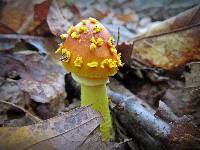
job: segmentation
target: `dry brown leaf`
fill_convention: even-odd
[[[17,83],[13,80],[8,80],[10,79],[5,80],[5,79],[1,77],[0,78],[2,78],[2,82],[0,85],[0,96],[2,101],[13,103],[11,104],[19,106],[23,108],[26,106],[26,109],[31,111],[30,102],[31,100],[29,94],[21,90]],[[15,110],[13,106],[5,104],[0,102],[0,122],[0,126],[10,126],[25,125],[29,125],[32,123],[34,123],[27,117],[22,115],[20,116],[23,112],[22,113],[19,109]],[[14,112],[12,114],[16,117],[9,118],[10,115],[7,114],[10,112]]]
[[[0,22],[0,33],[3,34],[11,34],[16,32],[4,24]]]
[[[36,48],[39,52],[40,53],[44,53],[42,54],[46,53],[46,49],[50,46],[47,43],[44,43],[48,40],[42,37],[39,37],[26,35],[10,34],[0,34],[0,50],[9,50],[17,47],[15,46],[18,45],[18,49],[20,49],[19,47],[20,44],[23,45],[26,43],[27,43],[33,46],[34,48],[33,47],[34,51]],[[54,42],[55,43],[54,39],[53,41],[52,39],[52,43]],[[53,47],[52,45],[51,46]]]
[[[20,0],[16,1],[14,0],[6,0],[3,9],[1,9],[1,15],[0,22],[12,29],[14,31],[18,33],[25,33],[33,31],[36,27],[40,25],[47,14],[48,13],[49,5],[51,4],[51,0],[32,0],[28,1]],[[42,10],[42,14],[41,12],[40,10]]]
[[[192,63],[188,64],[188,66],[190,70],[190,72],[186,72],[185,74],[185,78],[186,82],[184,83],[186,83],[185,88],[186,88],[190,89],[189,88],[194,90],[196,90],[194,89],[199,90],[200,86],[200,77],[199,79],[200,71],[200,62],[194,62],[196,63]]]
[[[188,113],[194,117],[194,120],[199,126],[200,122],[200,104],[199,106],[200,98],[200,62],[193,62],[188,65],[190,71],[184,73],[185,77],[185,87],[183,97],[183,101],[185,104],[185,108],[180,110],[184,111],[182,112],[184,113]]]
[[[117,143],[113,143],[106,141],[102,141],[101,133],[97,130],[95,130],[94,133],[93,133],[89,136],[88,137],[77,149],[78,150],[116,150],[114,149],[115,147],[114,148],[115,144],[117,147]]]
[[[5,88],[1,91],[0,95],[2,100],[8,101],[19,104],[18,100],[24,100],[19,98],[14,97],[12,91],[10,91],[10,97],[5,93],[9,93],[9,89],[12,90],[11,86],[16,86],[23,93],[27,93],[25,94],[31,97],[25,97],[30,100],[41,103],[46,103],[50,104],[49,106],[50,112],[43,113],[39,116],[43,118],[48,118],[54,113],[58,111],[61,106],[65,105],[63,101],[66,95],[64,84],[64,77],[65,73],[64,69],[60,66],[53,63],[49,56],[43,57],[37,53],[32,51],[23,51],[14,53],[2,52],[0,54],[0,66],[1,70],[0,75],[3,78],[13,79],[15,84],[11,82],[7,83],[9,88]],[[2,84],[2,88],[6,85]]]
[[[168,82],[169,86],[162,98],[164,101],[172,110],[174,112],[178,115],[182,115],[186,114],[191,115],[195,118],[193,120],[198,126],[200,123],[200,104],[199,106],[200,98],[200,77],[199,79],[200,71],[200,63],[198,62],[193,62],[188,64],[187,63],[186,71],[184,71],[184,74],[185,82],[180,81],[176,80],[169,80]]]
[[[0,128],[0,149],[7,150],[35,150],[40,149],[57,150],[61,150],[68,149],[72,150],[82,145],[87,138],[100,124],[102,120],[100,114],[96,112],[89,107],[82,107],[63,115],[55,117],[37,124],[32,125],[23,127],[8,128],[4,127]]]
[[[158,25],[158,26],[151,29],[145,34],[140,36],[133,40],[133,46],[130,52],[124,50],[122,53],[131,53],[131,57],[125,54],[122,54],[124,58],[125,62],[130,63],[135,59],[140,61],[151,66],[159,67],[164,69],[171,70],[177,67],[179,67],[191,61],[200,59],[200,42],[199,38],[200,32],[200,5],[195,7],[178,15],[163,22]]]
[[[69,23],[67,20],[67,19],[64,18],[62,14],[62,10],[59,7],[57,2],[55,1],[57,0],[53,0],[52,3],[52,5],[50,7],[49,13],[47,17],[47,22],[51,31],[54,35],[59,36],[61,34],[66,33],[70,24]]]
[[[200,136],[200,131],[198,127],[191,122],[190,123],[190,118],[186,117],[188,116],[184,116],[175,121],[170,123],[171,127],[171,131],[169,135],[168,134],[169,139],[168,143],[170,144],[169,149],[184,149],[182,150],[191,149],[195,149],[193,150],[199,149],[200,145],[200,140],[199,142]]]
[[[132,12],[130,12],[126,14],[118,14],[117,13],[116,18],[125,23],[128,23],[136,21],[138,16],[137,15],[133,10]]]

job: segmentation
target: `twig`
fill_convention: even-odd
[[[123,141],[117,144],[119,144],[119,145],[132,141],[132,138],[127,138],[129,139],[124,139],[124,141]]]
[[[118,27],[118,31],[117,42],[117,46],[118,46],[120,39],[120,27]]]
[[[133,43],[135,43],[142,40],[156,37],[161,36],[163,36],[169,34],[180,32],[191,29],[191,28],[195,28],[196,26],[196,28],[200,26],[200,23],[195,24],[191,25],[184,27],[183,27],[169,31],[165,32],[157,33],[152,35],[141,37],[135,38],[133,41]]]
[[[35,116],[25,109],[24,108],[9,102],[2,100],[0,100],[1,103],[9,105],[14,107],[24,112],[25,114],[26,112],[26,115],[30,117],[31,120],[35,123],[37,123],[41,121],[41,119],[40,119],[36,116]]]
[[[125,96],[114,92],[110,90],[109,93],[109,95],[112,100],[112,102],[121,107],[123,107],[125,112],[139,124],[140,124],[140,126],[144,128],[153,136],[163,140],[166,139],[170,131],[170,127],[169,124],[160,119],[155,117],[154,114],[151,113],[144,108],[138,101],[133,98]]]
[[[194,124],[183,117],[178,117],[173,114],[168,106],[164,106],[164,102],[162,105],[160,103],[160,108],[165,107],[161,113],[161,118],[158,118],[156,114],[149,112],[144,106],[139,103],[136,96],[131,98],[130,96],[129,98],[125,95],[116,93],[110,90],[109,95],[112,100],[112,102],[119,106],[120,110],[121,111],[117,110],[118,107],[114,107],[119,116],[119,119],[127,129],[133,133],[133,137],[137,137],[142,143],[150,149],[149,147],[152,146],[158,149],[173,149],[187,149],[196,149],[200,147],[200,143],[198,139],[200,139],[200,131],[198,127]],[[148,137],[143,134],[137,134],[142,131],[142,130],[149,135],[155,140],[158,144],[157,146],[148,144],[144,141]],[[125,116],[129,119],[130,120],[126,121]],[[123,113],[124,113],[124,116],[120,117]],[[166,115],[170,115],[167,118]],[[134,123],[131,125],[129,124]]]
[[[164,120],[170,123],[170,122],[175,121],[177,121],[179,119],[173,112],[170,107],[167,106],[164,102],[160,100],[159,102],[159,106],[157,110],[156,115],[163,119]]]
[[[161,141],[153,137],[147,132],[146,127],[145,128],[135,121],[135,119],[128,115],[127,114],[124,110],[119,110],[115,109],[114,111],[115,117],[115,123],[117,131],[117,132],[122,140],[123,139],[131,138],[135,140],[127,143],[131,149],[132,149],[136,150],[141,149],[137,147],[142,147],[142,149],[148,149],[155,150],[159,149],[166,150],[165,147]],[[138,146],[138,140],[140,144]],[[126,137],[122,136],[125,135],[126,135]]]

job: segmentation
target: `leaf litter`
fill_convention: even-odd
[[[199,61],[199,44],[198,35],[199,27],[198,22],[199,6],[193,7],[198,3],[194,0],[183,4],[179,2],[149,2],[144,6],[142,2],[138,1],[134,2],[125,0],[102,2],[90,1],[92,2],[78,1],[66,2],[62,1],[39,0],[28,3],[7,1],[2,5],[0,24],[0,49],[4,51],[0,53],[2,73],[0,71],[0,94],[4,101],[14,105],[1,104],[1,126],[27,126],[14,128],[6,127],[0,128],[0,132],[4,133],[11,146],[32,149],[38,149],[42,147],[45,149],[64,149],[68,148],[85,149],[149,149],[179,149],[183,148],[188,149],[192,144],[194,149],[199,147],[198,139],[199,137],[199,113],[198,100],[199,96],[198,73]],[[84,125],[79,125],[83,122],[76,121],[79,114],[75,112],[86,111],[92,111],[91,117],[97,114],[88,108],[80,108],[66,114],[62,114],[64,110],[68,110],[78,106],[80,87],[71,79],[69,74],[65,76],[65,72],[59,65],[54,54],[55,47],[60,41],[54,37],[66,31],[69,25],[81,21],[79,20],[91,16],[101,20],[105,26],[110,28],[114,37],[118,38],[118,30],[120,27],[120,39],[117,46],[122,55],[125,65],[111,81],[110,86],[118,94],[110,92],[112,107],[113,121],[116,128],[116,141],[123,144],[105,142],[101,141],[101,135],[97,129],[100,123],[101,117],[97,115],[96,122],[89,121]],[[11,120],[9,117],[9,113],[13,114],[17,112],[24,113],[20,108],[22,108],[30,113],[43,119],[51,118],[61,112],[60,116],[34,124],[30,120],[29,116]],[[74,123],[74,119],[77,124],[77,129],[70,130],[63,125]],[[152,122],[151,118],[162,124],[143,125],[148,121]],[[158,130],[153,127],[163,125],[168,128]],[[11,137],[21,140],[20,144],[11,141]],[[19,6],[20,10],[18,14],[15,13],[14,6]],[[141,114],[134,114],[138,109],[142,110]],[[167,137],[163,136],[166,131],[170,131]],[[193,119],[188,116],[184,118],[184,115],[190,115],[194,117]],[[26,136],[14,136],[19,133]],[[112,102],[123,102],[116,105]],[[2,143],[0,146],[10,146]],[[124,139],[131,139],[124,143]],[[152,116],[148,119],[143,116]],[[184,12],[183,11],[192,7],[193,8]],[[23,12],[28,9],[27,14]],[[169,19],[169,16],[176,16]],[[176,15],[181,11],[181,15]],[[14,108],[16,104],[19,108]],[[162,22],[160,22],[164,19],[168,19]],[[180,141],[177,137],[181,137]],[[63,121],[65,118],[67,122]]]
[[[31,149],[31,150],[40,148],[45,149],[58,149],[62,150],[67,148],[68,149],[75,149],[80,146],[83,141],[87,139],[88,135],[90,135],[100,124],[102,119],[100,115],[89,107],[81,107],[63,115],[52,118],[39,123],[28,126],[22,127],[9,128],[5,127],[0,128],[1,138],[0,142],[1,148],[7,150],[16,148],[25,150],[26,149]]]

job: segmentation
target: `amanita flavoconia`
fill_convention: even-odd
[[[93,18],[86,19],[88,20],[83,20],[75,26],[71,26],[66,34],[62,34],[60,37],[65,40],[63,44],[62,43],[56,52],[62,54],[62,58],[61,58],[63,65],[67,70],[71,72],[74,79],[81,84],[81,106],[91,105],[92,108],[102,114],[104,121],[100,126],[100,131],[102,132],[104,140],[110,139],[111,129],[112,131],[112,125],[110,113],[109,108],[109,103],[106,88],[106,84],[108,81],[108,77],[116,74],[119,66],[123,66],[120,58],[121,54],[117,54],[117,51],[114,45],[113,37],[111,36],[109,32],[100,22]]]

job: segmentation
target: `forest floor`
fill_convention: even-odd
[[[115,149],[124,150],[129,149],[133,150],[188,149],[200,149],[200,62],[200,6],[198,0],[185,1],[127,0],[113,0],[107,1],[89,0],[71,0],[67,1],[61,0],[34,0],[26,1],[22,0],[14,1],[5,0],[0,2],[0,100],[0,149],[32,150],[43,149],[53,150],[76,149]],[[89,107],[80,107],[80,86],[73,79],[70,73],[65,70],[61,64],[59,56],[55,55],[55,50],[62,41],[59,37],[60,34],[66,33],[71,24],[78,24],[82,19],[93,17],[100,21],[113,35],[117,49],[122,55],[123,65],[115,76],[110,78],[108,85],[108,92],[115,135],[110,142],[103,141],[98,128],[102,120],[101,116]]]

